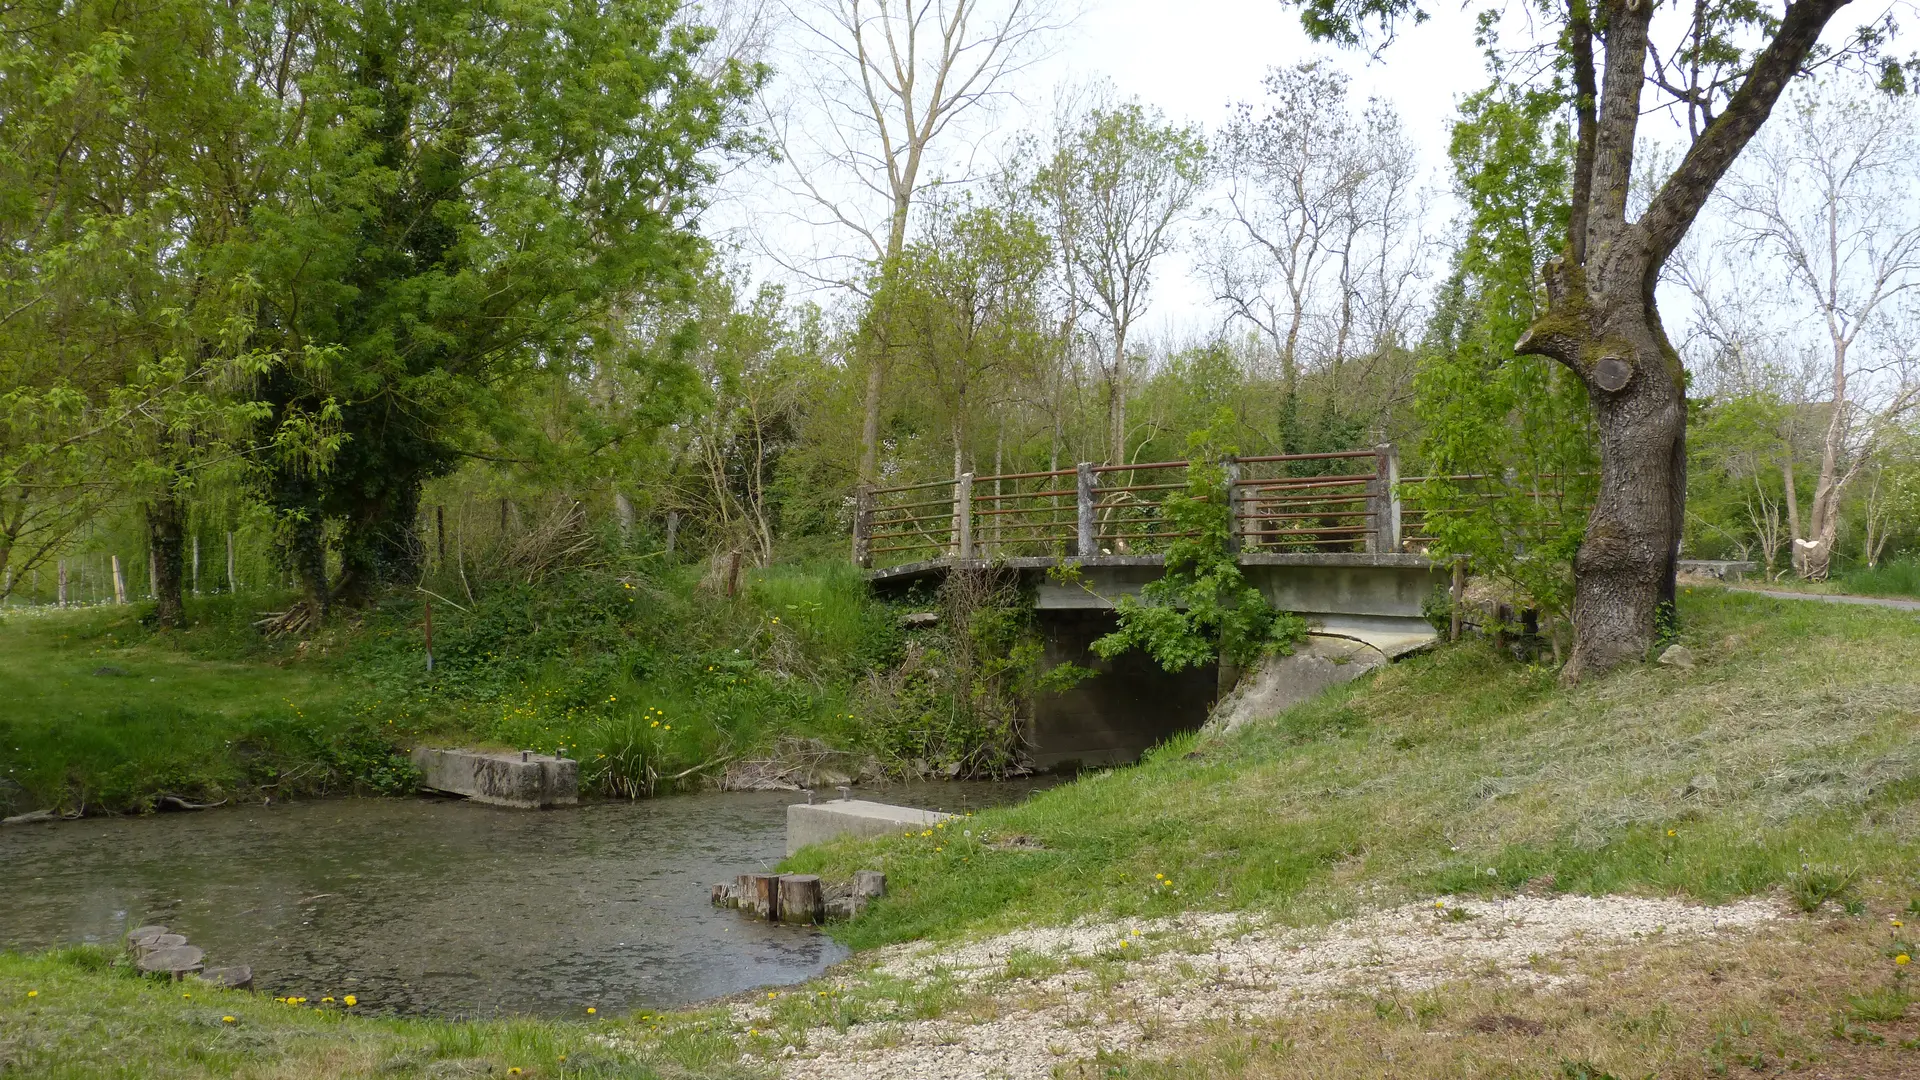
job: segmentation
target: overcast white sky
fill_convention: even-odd
[[[1377,95],[1392,103],[1421,154],[1420,168],[1441,198],[1433,205],[1427,233],[1439,239],[1455,213],[1444,172],[1448,127],[1461,97],[1485,85],[1488,78],[1473,40],[1473,17],[1454,0],[1429,3],[1430,22],[1407,29],[1377,57],[1309,42],[1299,25],[1297,11],[1276,0],[1085,0],[1080,18],[1053,40],[1050,56],[1018,73],[1008,87],[1016,98],[948,133],[947,156],[965,158],[968,147],[997,148],[1012,134],[1048,123],[1057,86],[1108,78],[1120,93],[1158,107],[1173,119],[1199,123],[1210,130],[1223,123],[1233,102],[1259,99],[1267,70],[1318,56],[1346,71],[1355,103]],[[797,225],[780,211],[797,205],[781,191],[783,165],[735,176],[707,221],[716,230],[751,228],[790,262],[801,261],[835,231]],[[1183,254],[1176,254],[1156,276],[1144,331],[1151,336],[1182,338],[1215,328],[1221,318]],[[776,32],[770,59],[777,73],[806,65],[792,50],[797,34]],[[1885,7],[1879,0],[1868,9],[1836,19],[1826,36],[1835,41]],[[1669,326],[1676,329],[1685,318],[1686,300],[1662,290]],[[1655,115],[1642,124],[1643,138],[1678,131]],[[751,260],[761,275],[794,280],[768,258]],[[1434,271],[1444,270],[1444,251],[1435,245]]]

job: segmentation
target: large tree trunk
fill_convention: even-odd
[[[1672,604],[1685,483],[1685,407],[1683,369],[1661,326],[1651,293],[1652,270],[1630,231],[1611,238],[1612,257],[1586,277],[1557,260],[1549,268],[1549,308],[1517,345],[1519,351],[1558,359],[1586,383],[1595,412],[1601,462],[1598,490],[1584,539],[1575,558],[1574,648],[1562,676],[1571,682],[1647,656],[1656,639],[1661,610]]]
[[[149,503],[146,513],[153,579],[151,585],[156,601],[155,620],[163,629],[178,629],[184,626],[183,581],[183,551],[185,532],[184,509],[173,494],[169,493]]]

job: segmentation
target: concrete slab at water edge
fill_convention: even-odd
[[[951,814],[853,799],[840,799],[816,804],[794,804],[787,807],[787,851],[789,855],[810,844],[827,842],[842,836],[870,837],[925,830],[952,818]]]
[[[522,752],[490,752],[462,749],[419,747],[412,752],[412,763],[422,772],[422,788],[460,795],[481,803],[527,809],[575,805],[578,801],[578,763],[570,759]]]

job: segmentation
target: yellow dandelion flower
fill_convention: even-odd
[[[352,1007],[357,1005],[357,998],[353,995],[346,995],[342,1000],[346,1006]]]
[[[1905,953],[1900,953],[1894,959],[1894,963],[1898,966],[1905,966],[1910,963],[1911,957]]]
[[[515,1066],[516,1067],[509,1067],[506,1071],[507,1075],[521,1075],[523,1070],[519,1067]]]
[[[671,724],[666,724],[668,725],[663,725],[662,730],[665,731],[671,731]]]
[[[589,1005],[586,1009],[587,1015],[597,1015],[597,1008]]]
[[[189,1000],[191,999],[191,993],[183,993],[181,998]]]
[[[223,1023],[231,1024],[236,1023],[236,1018],[231,1015],[223,1015],[222,1020]]]
[[[1124,949],[1128,947],[1130,943],[1124,939],[1119,942],[1119,948]]]
[[[1677,837],[1677,831],[1670,828],[1667,832],[1667,837]]]
[[[39,991],[35,990],[30,990],[26,993],[28,998],[37,998],[39,995]]]

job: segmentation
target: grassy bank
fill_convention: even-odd
[[[894,612],[869,599],[856,572],[840,564],[751,571],[735,598],[701,583],[699,569],[634,562],[534,583],[494,584],[433,604],[435,668],[425,670],[425,594],[396,597],[304,636],[263,637],[251,624],[276,598],[222,597],[191,601],[187,630],[158,634],[142,623],[142,606],[6,613],[0,620],[0,812],[142,810],[166,794],[196,802],[347,790],[404,791],[412,778],[400,751],[418,741],[450,741],[564,752],[581,760],[587,786],[606,795],[644,795],[672,789],[744,756],[772,752],[783,739],[817,740],[867,758],[901,750],[878,741],[887,727],[856,719],[850,704],[864,675],[892,663],[901,644]]]
[[[1177,738],[1137,767],[1112,770],[920,835],[804,851],[791,865],[839,877],[878,863],[889,871],[891,895],[839,933],[856,946],[980,934],[1095,915],[1133,921],[1197,910],[1244,911],[1310,925],[1444,892],[1466,919],[1479,894],[1639,893],[1717,901],[1756,893],[1777,897],[1794,916],[1756,935],[1664,940],[1538,959],[1541,974],[1586,981],[1520,986],[1485,972],[1414,993],[1362,992],[1301,1014],[1170,1030],[1133,1050],[1060,1063],[1067,1076],[1369,1077],[1379,1075],[1709,1077],[1737,1067],[1764,1075],[1909,1076],[1920,1042],[1905,957],[1920,950],[1920,674],[1920,619],[1898,612],[1787,602],[1714,590],[1683,597],[1683,639],[1699,661],[1691,671],[1650,665],[1567,690],[1546,670],[1513,664],[1472,643],[1411,660],[1233,735]],[[105,969],[97,952],[0,957],[0,1060],[31,1076],[445,1076],[520,1068],[526,1076],[763,1076],[812,1030],[857,1028],[884,1042],[888,1025],[937,1015],[965,1023],[1062,1003],[1042,982],[1065,967],[1090,988],[1074,1007],[1102,1023],[1131,1023],[1126,996],[1099,997],[1150,949],[1183,946],[1145,940],[1080,961],[1011,953],[1002,974],[965,984],[937,976],[923,985],[852,971],[764,1003],[759,1022],[714,1010],[555,1022],[444,1023],[389,1020],[225,995],[203,1001]]]
[[[1302,923],[1321,921],[1409,896],[1537,888],[1588,893],[1643,891],[1715,900],[1781,888],[1805,897],[1920,894],[1920,620],[1907,614],[1703,590],[1683,596],[1683,639],[1699,660],[1693,671],[1646,665],[1568,690],[1549,669],[1518,666],[1480,645],[1462,645],[1401,663],[1230,737],[1187,735],[1159,748],[1140,766],[1099,774],[933,834],[802,852],[793,867],[840,877],[863,865],[885,864],[895,895],[845,933],[855,946],[1069,920],[1091,912],[1147,917],[1189,908],[1265,910]]]
[[[246,993],[154,981],[131,974],[100,949],[80,948],[33,956],[0,953],[0,1075],[62,1080],[245,1078],[249,1080],[307,1080],[314,1077],[461,1077],[482,1075],[652,1080],[660,1076],[727,1076],[739,1054],[727,1033],[697,1016],[681,1015],[669,1036],[651,1040],[644,1056],[623,1052],[607,1039],[629,1040],[652,1030],[651,1017],[585,1018],[578,1021],[505,1020],[464,1023],[360,1016],[339,1002],[287,1004]]]

